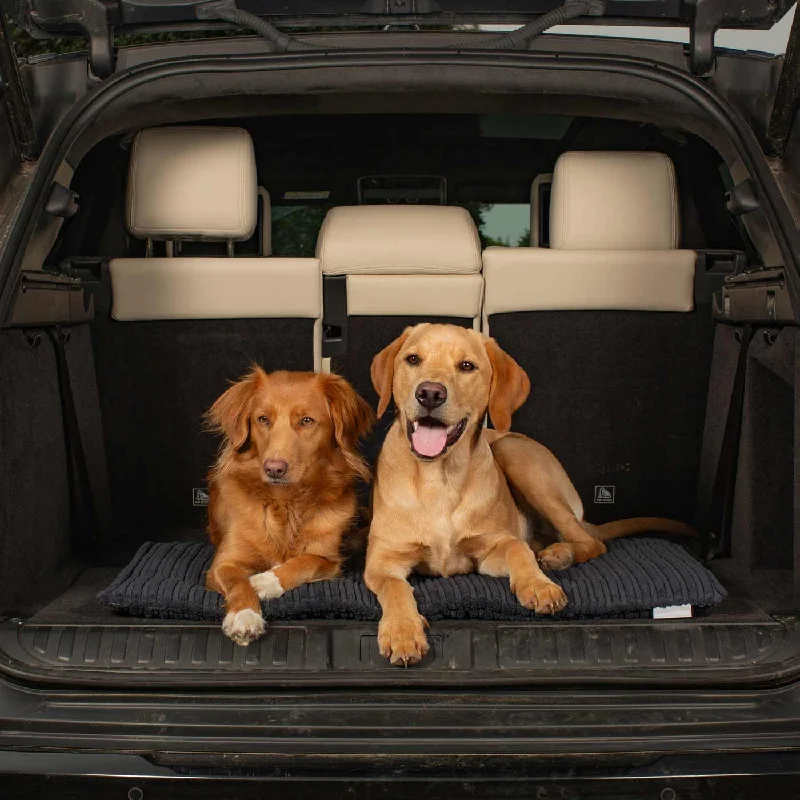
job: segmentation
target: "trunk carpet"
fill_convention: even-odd
[[[662,539],[639,538],[610,542],[608,554],[549,576],[563,587],[570,603],[555,619],[619,618],[648,618],[654,607],[690,604],[698,608],[721,604],[727,593],[712,573],[679,545]],[[98,600],[117,611],[150,618],[217,621],[223,617],[222,596],[204,588],[204,577],[214,552],[209,544],[146,542],[111,584],[99,593]],[[508,580],[473,574],[442,578],[411,577],[420,611],[429,621],[447,619],[473,619],[503,621],[545,619],[523,608],[510,590]],[[364,585],[361,573],[347,573],[341,578],[304,585],[262,605],[265,618],[274,620],[315,619],[379,620],[381,611],[376,598]]]

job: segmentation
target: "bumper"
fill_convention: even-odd
[[[181,797],[248,800],[271,793],[294,798],[360,798],[389,797],[400,800],[424,797],[537,798],[657,798],[665,800],[684,798],[744,798],[769,796],[795,798],[800,786],[800,754],[790,753],[675,757],[663,757],[645,766],[594,766],[521,768],[510,761],[492,766],[475,763],[438,775],[435,770],[417,771],[396,765],[381,772],[353,768],[337,770],[319,765],[290,768],[247,763],[248,759],[216,756],[217,767],[160,766],[140,755],[97,753],[0,752],[0,781],[6,798],[45,797],[49,800],[125,798],[132,800],[163,800]]]
[[[191,797],[244,798],[275,790],[293,797],[506,797],[546,798],[613,797],[693,798],[759,796],[769,789],[776,798],[800,795],[800,687],[791,684],[777,689],[726,691],[575,689],[536,691],[458,688],[436,691],[346,689],[312,693],[288,689],[257,692],[126,692],[43,690],[0,681],[0,785],[3,798],[129,797],[141,800],[172,796],[180,785],[191,786]]]

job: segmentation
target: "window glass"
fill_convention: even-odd
[[[325,215],[329,207],[320,205],[272,206],[271,212],[272,220],[272,256],[301,257],[315,257],[317,237]]]
[[[329,206],[310,205],[306,206],[272,206],[272,255],[290,257],[314,257],[319,230]],[[494,245],[516,247],[530,245],[530,204],[511,204],[469,203],[464,205],[471,214],[479,231],[482,247]]]
[[[521,204],[501,203],[497,204],[475,204],[470,209],[476,221],[481,237],[483,247],[492,246],[526,247],[530,245],[530,207],[529,203]]]

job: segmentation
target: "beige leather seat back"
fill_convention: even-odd
[[[569,152],[559,158],[552,177],[548,248],[487,248],[483,255],[485,288],[484,327],[528,372],[532,386],[530,398],[514,417],[514,430],[530,435],[551,449],[563,463],[586,507],[586,518],[599,522],[622,517],[654,514],[692,521],[713,335],[710,308],[694,308],[695,252],[680,249],[678,184],[672,162],[661,153]]]
[[[449,318],[479,328],[483,290],[480,242],[476,226],[468,212],[461,207],[431,206],[381,206],[340,207],[330,209],[324,221],[318,238],[317,253],[325,278],[339,276],[346,281],[347,318],[385,319],[382,329],[388,330],[430,318]],[[355,344],[358,337],[359,321],[350,319],[348,339]]]
[[[545,227],[549,212],[549,200],[553,177],[552,173],[545,173],[537,176],[532,182],[530,196],[530,247],[542,247],[545,243],[539,239],[549,239],[549,230]]]
[[[252,139],[245,129],[229,127],[173,127],[143,130],[134,138],[129,171],[126,221],[129,234],[146,241],[148,255],[140,258],[116,258],[109,263],[112,291],[111,317],[118,321],[240,319],[314,319],[315,335],[308,345],[313,351],[313,367],[320,368],[318,344],[322,313],[321,273],[318,259],[233,257],[235,242],[249,239],[256,229],[259,198],[262,206],[262,252],[270,252],[269,196],[257,184],[255,156]],[[227,242],[228,256],[181,256],[186,241]],[[166,241],[166,256],[152,256],[153,242]]]
[[[679,249],[679,223],[677,187],[673,163],[661,153],[569,152],[560,157],[553,173],[550,210],[550,248],[487,248],[483,256],[486,285],[485,324],[492,314],[536,310],[581,310],[585,309],[687,311],[693,309],[693,289],[696,253]]]

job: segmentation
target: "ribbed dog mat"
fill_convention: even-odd
[[[566,609],[557,615],[557,619],[651,617],[653,608],[689,604],[699,607],[716,605],[727,595],[713,574],[677,544],[661,539],[640,538],[610,542],[606,555],[559,572],[547,574],[563,587],[569,601]],[[160,543],[146,542],[108,588],[98,594],[99,601],[119,611],[150,618],[221,621],[223,614],[222,596],[204,589],[204,578],[214,552],[210,545],[197,543]],[[523,608],[510,590],[508,580],[472,574],[443,578],[411,577],[420,611],[429,621],[447,619],[475,619],[501,621],[522,621],[537,618],[536,614]],[[349,573],[338,579],[307,584],[285,593],[281,598],[262,603],[265,618],[274,620],[313,619],[379,620],[381,611],[376,598],[366,587],[360,573]]]

